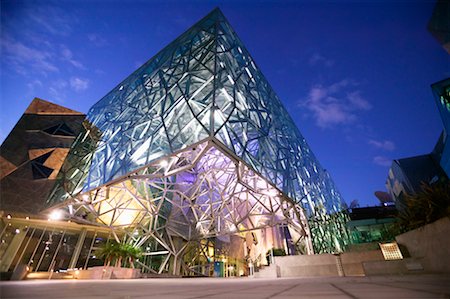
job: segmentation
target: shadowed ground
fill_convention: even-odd
[[[258,298],[344,298],[450,298],[450,275],[410,275],[406,276],[372,277],[344,277],[310,278],[261,279],[243,278],[216,278],[154,279],[91,281],[73,280],[1,282],[0,286],[0,298],[82,298],[86,299],[111,298],[123,299],[164,298],[243,298],[247,299]]]

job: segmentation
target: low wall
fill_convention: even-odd
[[[354,252],[342,253],[340,256],[345,276],[364,276],[365,272],[363,266],[363,262],[376,261],[383,261],[384,259],[383,255],[381,250],[370,250],[372,251],[360,252]]]
[[[400,235],[396,237],[396,241],[407,248],[411,257],[419,260],[423,267],[424,272],[433,273],[450,273],[450,218],[446,217],[438,220],[438,221]]]
[[[86,270],[78,270],[68,271],[68,273],[72,275],[75,279],[127,279],[138,278],[141,276],[140,269],[125,268],[119,267],[106,267],[100,266],[98,267],[93,267]]]
[[[363,263],[364,271],[367,276],[378,275],[392,275],[411,274],[415,272],[419,273],[423,273],[423,269],[421,261],[413,258],[407,258],[400,260],[394,260],[372,261]]]
[[[274,257],[275,264],[279,267],[280,271],[280,277],[292,277],[315,276],[339,276],[337,265],[336,267],[336,257],[331,254],[321,254],[319,255],[306,255],[286,256]]]
[[[363,265],[365,272],[367,276],[378,275],[393,275],[406,274],[407,272],[404,261],[402,260],[392,260],[388,261],[380,261],[364,262]]]
[[[328,254],[308,255],[287,256],[275,257],[275,264],[280,268],[280,277],[303,277],[326,276],[361,276],[365,275],[362,263],[368,261],[381,261],[384,259],[380,250],[371,250],[373,251],[361,252],[355,252],[343,253],[339,255]],[[342,266],[340,269],[339,259]]]

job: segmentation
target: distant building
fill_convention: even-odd
[[[359,208],[353,208],[349,214],[351,220],[347,222],[347,226],[350,232],[350,236],[353,244],[357,244],[379,242],[389,239],[390,233],[389,228],[396,220],[397,211],[395,207],[391,205],[389,206],[379,206]]]
[[[450,128],[450,77],[431,86],[442,121],[443,121],[444,129],[432,152],[424,155],[394,160],[388,174],[386,185],[389,193],[394,200],[398,209],[402,209],[406,206],[402,198],[407,194],[413,194],[420,191],[422,182],[430,184],[442,180],[447,180],[450,176],[450,144],[449,140]],[[450,54],[450,2],[446,0],[438,0],[428,25],[428,29],[432,35],[436,38],[446,51]]]
[[[438,152],[440,165],[446,173],[449,178],[450,176],[450,143],[449,139],[450,135],[450,78],[445,79],[432,85],[433,92],[444,127],[440,142],[441,142],[441,147]]]
[[[448,78],[433,84],[431,86],[438,109],[444,126],[444,130],[440,140],[440,148],[438,152],[440,165],[447,175],[447,177],[450,177],[450,144],[449,140],[450,128],[450,78]],[[446,0],[438,0],[436,4],[431,17],[429,21],[428,28],[430,32],[448,53],[450,54],[450,1]]]
[[[430,32],[450,55],[450,1],[446,0],[438,0],[436,4],[431,18],[428,25],[428,29]]]
[[[35,98],[0,147],[0,207],[4,211],[36,214],[43,206],[54,183],[71,145],[80,131],[85,115],[81,113],[38,98]]]
[[[401,210],[405,207],[404,198],[405,194],[412,194],[420,192],[422,183],[426,183],[429,184],[444,179],[448,178],[440,166],[438,158],[439,152],[440,151],[436,150],[430,154],[393,160],[390,170],[389,169],[386,185],[388,192],[394,200],[397,208]],[[438,141],[437,147],[441,144]]]

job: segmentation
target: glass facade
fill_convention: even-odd
[[[343,210],[343,201],[330,176],[321,166],[281,102],[234,31],[220,11],[215,9],[129,76],[90,109],[82,131],[74,142],[47,203],[48,207],[65,205],[72,216],[103,224],[113,229],[127,231],[130,242],[142,246],[151,239],[155,239],[169,255],[176,256],[188,245],[176,245],[171,238],[175,236],[189,242],[217,236],[288,224],[294,243],[301,242],[307,253],[341,251],[348,241],[345,225],[347,217]]]
[[[64,271],[71,268],[84,269],[97,265],[103,265],[102,261],[96,259],[95,254],[96,250],[111,237],[110,230],[103,228],[96,228],[92,226],[85,226],[70,222],[52,221],[36,219],[9,217],[2,217],[0,220],[0,256],[1,260],[0,265],[0,272],[12,272],[21,265],[26,265],[30,268],[29,272],[53,272]]]

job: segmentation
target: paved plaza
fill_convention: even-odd
[[[343,298],[379,298],[383,299],[392,298],[450,298],[450,276],[424,275],[410,275],[406,276],[374,277],[345,277],[311,278],[260,279],[244,278],[190,278],[119,280],[99,280],[95,281],[79,280],[46,280],[7,282],[0,282],[0,298],[81,298],[88,299],[111,298],[120,299],[167,298],[231,298],[235,299],[270,298],[329,298],[334,299]]]

